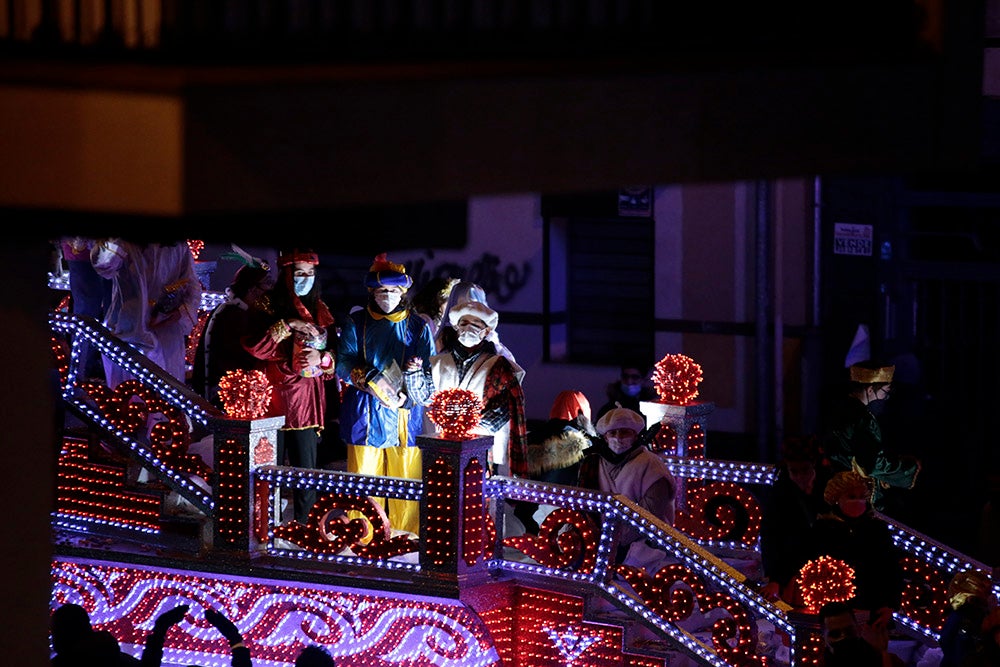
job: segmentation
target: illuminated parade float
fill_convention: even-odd
[[[476,667],[712,665],[716,667],[816,664],[821,646],[814,609],[795,610],[761,595],[759,494],[776,480],[774,465],[709,459],[705,440],[712,404],[694,402],[702,369],[684,355],[666,355],[653,373],[661,401],[642,404],[648,424],[659,426],[653,445],[680,483],[675,524],[665,525],[626,498],[584,489],[489,474],[486,457],[493,438],[468,436],[476,404],[461,394],[436,396],[430,415],[444,430],[444,437],[421,436],[422,478],[406,479],[277,466],[276,440],[283,418],[260,419],[270,389],[263,378],[247,372],[226,378],[223,412],[110,335],[100,324],[56,309],[51,315],[53,366],[59,380],[67,424],[58,463],[57,511],[53,517],[52,608],[75,602],[88,610],[95,628],[112,631],[127,652],[138,655],[158,615],[182,603],[193,611],[167,634],[164,664],[230,665],[229,645],[200,613],[204,607],[222,612],[238,627],[257,667],[291,665],[304,645],[321,645],[342,665]],[[934,644],[946,614],[946,583],[956,572],[987,567],[882,516],[889,525],[908,580],[896,622],[916,645]],[[136,377],[112,389],[74,375],[84,340]],[[661,557],[656,572],[614,561],[619,536],[626,527],[637,530]],[[818,604],[844,590],[845,569],[818,562],[809,571],[810,599]],[[420,508],[420,535],[394,529],[382,508],[382,498],[414,501]],[[511,529],[508,507],[521,500],[547,509],[537,535]],[[318,498],[305,524],[287,518],[285,506],[295,489],[316,489]]]

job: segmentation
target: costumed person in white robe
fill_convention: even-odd
[[[478,284],[465,280],[461,280],[454,284],[449,292],[448,299],[444,307],[439,327],[435,334],[434,340],[438,354],[453,348],[458,333],[451,321],[450,315],[451,311],[456,305],[469,301],[473,301],[481,303],[489,308],[485,290]],[[516,361],[514,354],[505,346],[501,343],[497,330],[493,329],[487,334],[486,339],[494,346],[496,353],[506,358],[514,370],[518,382],[523,382],[525,371]]]
[[[194,259],[186,242],[140,244],[112,237],[93,245],[91,256],[95,271],[101,276],[112,280],[112,298],[103,323],[115,335],[138,350],[179,381],[184,382],[186,377],[186,338],[197,324],[202,288],[195,271]],[[105,373],[109,387],[113,388],[132,376],[123,369],[105,358]]]
[[[635,411],[619,407],[611,410],[598,420],[595,429],[602,439],[596,439],[585,455],[580,470],[580,486],[615,495],[623,495],[664,522],[672,525],[675,517],[676,481],[663,459],[648,449],[638,437],[645,427],[645,418]],[[644,539],[636,529],[626,525],[619,543],[617,562],[643,567],[651,574],[655,573],[654,563],[662,559],[663,553],[646,547]]]
[[[434,392],[454,388],[472,391],[483,399],[484,406],[476,433],[483,435],[494,434],[494,442],[490,456],[493,472],[505,475],[527,476],[526,420],[524,414],[524,394],[513,367],[507,359],[497,353],[494,344],[488,340],[489,333],[495,329],[499,319],[497,313],[479,301],[464,301],[449,310],[450,325],[457,331],[456,341],[451,349],[431,357],[429,369],[424,366],[422,358],[410,358],[404,376],[409,396],[417,402],[427,406]]]

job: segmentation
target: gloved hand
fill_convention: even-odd
[[[241,643],[243,641],[242,636],[237,627],[223,614],[211,608],[206,608],[204,613],[205,619],[218,629],[221,634],[227,639],[231,646]]]
[[[191,606],[187,604],[182,604],[160,614],[155,621],[154,626],[154,632],[165,635],[169,628],[183,620]]]

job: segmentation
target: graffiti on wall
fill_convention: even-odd
[[[531,275],[531,264],[526,261],[519,266],[513,263],[502,265],[499,257],[490,253],[484,253],[477,259],[466,265],[453,262],[434,263],[434,252],[428,249],[426,258],[420,258],[406,262],[407,272],[413,278],[415,285],[422,285],[434,278],[451,277],[471,281],[481,286],[489,296],[491,301],[495,299],[499,304],[507,303],[526,285]]]

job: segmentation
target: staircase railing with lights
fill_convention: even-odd
[[[186,501],[203,516],[208,527],[200,545],[204,558],[218,553],[254,559],[256,567],[317,568],[332,575],[360,568],[404,588],[415,583],[428,590],[460,596],[463,588],[505,577],[555,586],[584,586],[589,600],[624,610],[673,649],[710,664],[734,664],[757,655],[757,633],[764,623],[795,647],[794,655],[806,665],[819,646],[815,632],[796,632],[797,617],[758,595],[756,583],[731,564],[759,552],[759,504],[748,487],[773,483],[774,467],[758,464],[665,456],[675,475],[686,480],[686,494],[674,526],[664,525],[625,499],[570,487],[485,475],[487,439],[457,443],[421,435],[424,458],[423,479],[409,480],[276,466],[274,444],[282,419],[230,420],[179,381],[173,380],[94,321],[55,311],[51,316],[55,365],[60,377],[64,404],[90,426],[98,439],[112,443],[139,468]],[[127,492],[125,480],[88,461],[89,439],[69,437],[60,459],[60,513],[53,519],[62,530],[93,532],[109,528],[155,544],[159,531],[152,500]],[[883,516],[890,526],[906,572],[906,588],[897,621],[925,643],[935,641],[944,620],[946,583],[954,573],[971,568],[989,571],[988,567]],[[75,378],[80,344],[85,340],[138,378],[112,390]],[[624,525],[634,526],[663,561],[657,573],[613,561],[618,536]],[[536,535],[505,535],[504,508],[507,500],[535,502],[551,508]],[[420,536],[394,530],[374,497],[420,503]],[[318,490],[318,500],[307,524],[281,520],[282,495],[302,486]],[[192,425],[213,434],[213,467],[187,451],[185,434]]]

